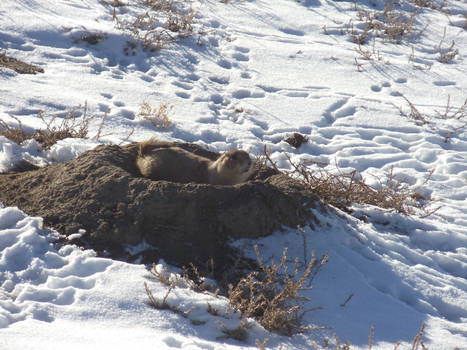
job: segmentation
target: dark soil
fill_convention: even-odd
[[[298,182],[269,168],[257,167],[249,182],[233,186],[217,186],[202,184],[185,184],[163,181],[153,181],[142,177],[136,167],[137,143],[122,147],[111,145],[101,146],[65,163],[20,173],[0,174],[0,200],[7,206],[17,206],[30,215],[43,217],[46,225],[54,228],[64,235],[76,234],[80,228],[87,232],[77,243],[115,257],[129,259],[124,247],[146,242],[157,248],[144,252],[145,261],[157,261],[159,257],[179,265],[193,262],[199,265],[212,259],[232,263],[228,258],[233,250],[227,246],[230,238],[255,238],[268,235],[284,226],[294,227],[315,221],[311,208],[323,208],[317,197]],[[197,154],[214,160],[220,155],[192,144],[177,143],[178,146]],[[160,148],[173,144],[161,143]]]

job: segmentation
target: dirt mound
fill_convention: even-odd
[[[17,206],[30,215],[43,217],[46,225],[53,227],[66,236],[72,234],[83,228],[87,231],[80,242],[97,250],[110,252],[115,256],[124,257],[124,246],[146,242],[158,248],[149,259],[153,261],[160,257],[172,262],[185,263],[192,261],[206,262],[209,258],[224,255],[228,238],[254,238],[268,235],[285,225],[293,227],[312,221],[314,216],[309,209],[321,206],[317,197],[308,191],[298,182],[282,174],[277,174],[271,169],[258,166],[248,182],[234,186],[216,186],[201,184],[183,184],[164,181],[152,181],[141,176],[136,168],[137,144],[121,147],[114,145],[100,146],[68,162],[27,172],[0,175],[0,199],[6,206]],[[202,156],[215,160],[220,155],[192,144],[176,143],[176,145]],[[174,143],[161,143],[160,147],[170,146]]]

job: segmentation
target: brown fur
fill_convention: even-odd
[[[150,140],[145,142],[140,143],[136,164],[142,175],[153,180],[163,180],[182,183],[202,183],[216,185],[234,185],[245,181],[251,173],[251,160],[247,152],[239,150],[234,150],[223,153],[215,162],[209,159],[195,154],[176,146],[171,146],[167,143]]]

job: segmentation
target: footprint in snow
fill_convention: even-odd
[[[209,80],[215,83],[225,85],[229,83],[229,77],[225,76],[212,76],[208,77]]]
[[[452,86],[456,85],[456,82],[450,81],[433,81],[433,84],[436,86]]]
[[[241,53],[233,53],[232,56],[235,60],[242,62],[246,62],[249,61],[249,57]]]
[[[185,90],[192,90],[193,88],[193,86],[189,83],[182,82],[178,81],[175,81],[171,83],[172,85],[176,86]]]
[[[179,92],[175,92],[175,95],[181,98],[185,99],[189,99],[191,96],[191,95],[187,93],[182,91],[177,91]]]
[[[217,61],[217,64],[221,67],[227,69],[231,69],[232,67],[232,63],[230,61],[223,59],[221,59]]]
[[[242,72],[240,76],[242,77],[240,78],[246,79],[250,79],[252,78],[251,74],[250,74],[247,72]]]

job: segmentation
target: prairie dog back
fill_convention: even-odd
[[[172,147],[152,150],[147,154],[140,155],[137,160],[137,165],[142,175],[153,180],[163,180],[184,183],[192,182],[199,183],[206,183],[204,180],[206,179],[210,160],[196,155],[181,148],[177,147]]]
[[[252,162],[247,152],[240,150],[234,150],[223,153],[216,161],[197,155],[180,147],[174,146],[163,145],[159,148],[159,143],[154,143],[150,140],[145,142],[140,143],[138,156],[136,164],[142,175],[153,180],[162,180],[183,183],[187,183],[191,182],[218,185],[234,185],[245,181],[251,173],[251,169]]]

